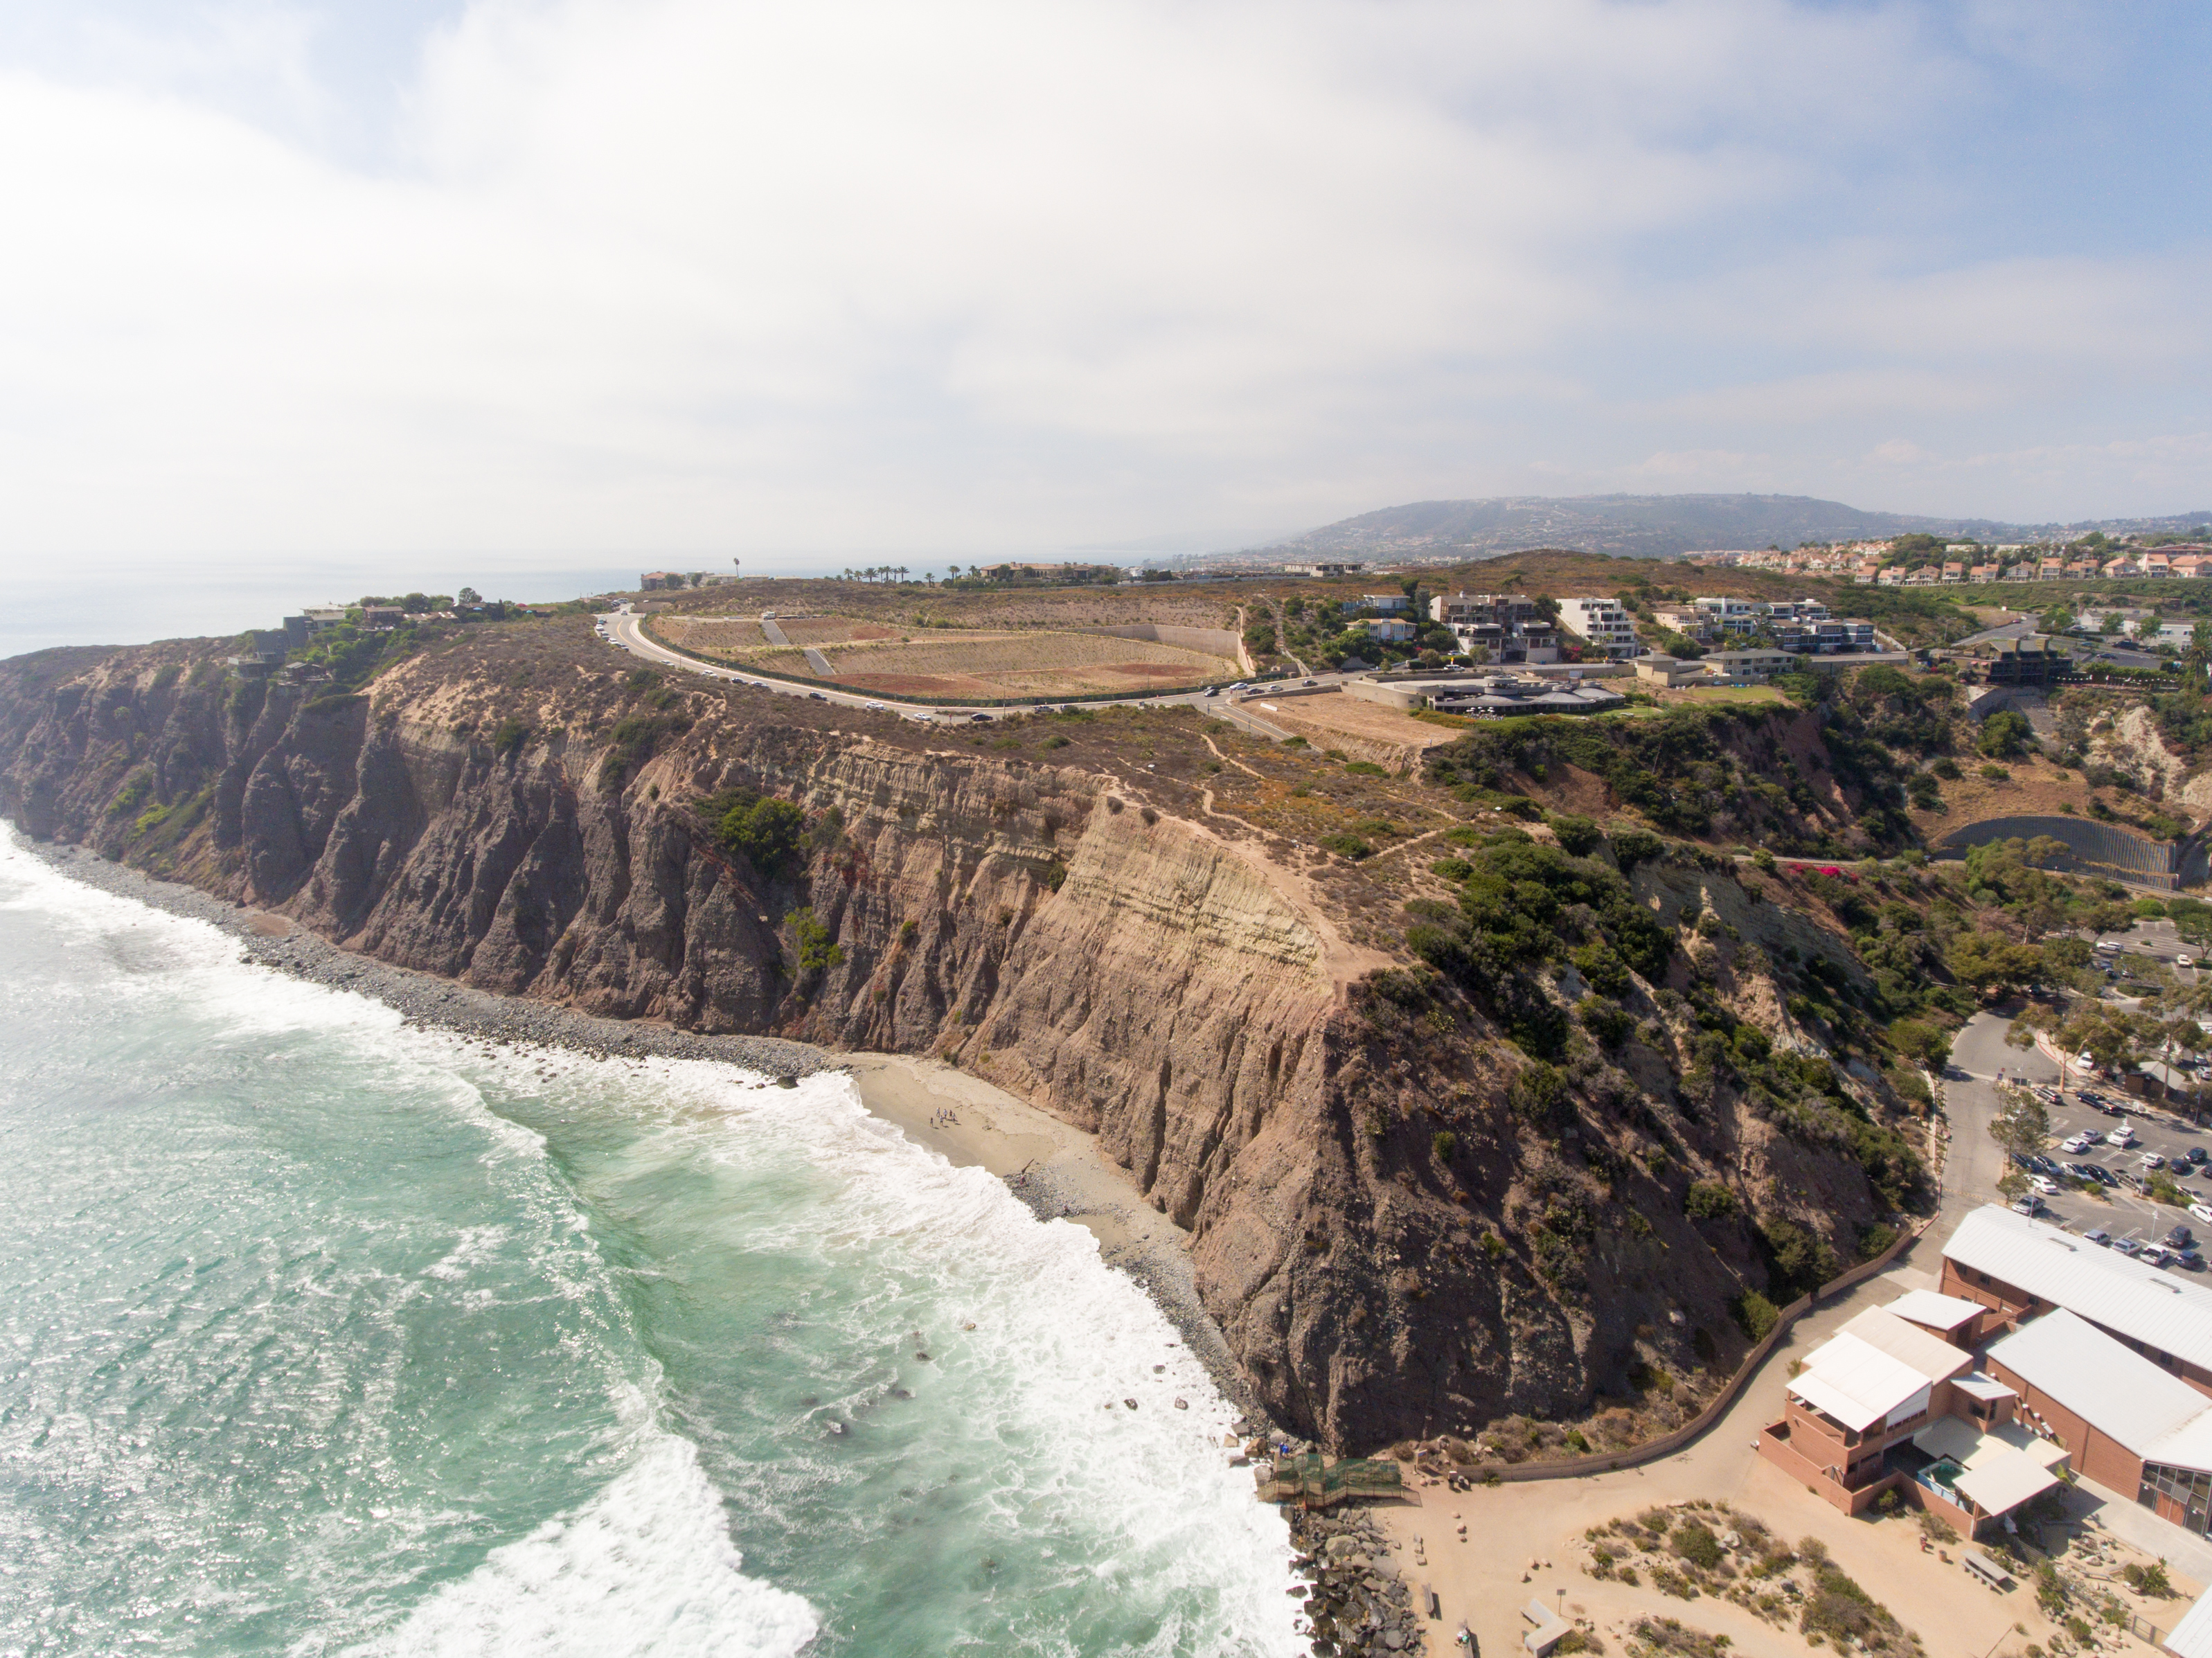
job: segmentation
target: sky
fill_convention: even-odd
[[[90,581],[190,611],[220,593],[507,586],[662,565],[784,570],[1094,550],[1188,550],[1246,545],[1401,501],[1498,495],[1747,489],[1820,495],[1870,508],[2036,522],[2212,507],[2207,88],[2212,10],[2197,4],[1739,0],[0,0],[0,568],[43,605]]]

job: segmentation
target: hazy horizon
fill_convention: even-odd
[[[94,0],[69,9],[0,0],[0,185],[12,232],[0,282],[0,420],[8,434],[0,556],[19,579],[158,585],[163,566],[264,574],[371,567],[497,587],[534,572],[665,564],[817,569],[853,562],[1246,546],[1398,502],[1514,495],[1751,491],[1813,495],[1892,512],[2034,522],[2179,513],[2212,500],[2202,228],[2212,182],[2195,112],[2212,17],[2193,8],[1674,0],[1498,3],[1085,0],[1048,10],[963,0],[921,11],[865,0],[793,11],[705,0]]]

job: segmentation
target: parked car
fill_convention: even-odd
[[[2055,1177],[2063,1172],[2058,1163],[2045,1155],[2031,1155],[2027,1161],[2031,1170]]]
[[[2142,1241],[2135,1238],[2124,1236],[2113,1239],[2111,1245],[2114,1250],[2125,1255],[2136,1256],[2144,1248]]]
[[[2111,1241],[2109,1234],[2102,1229],[2092,1229],[2083,1234],[2084,1241],[2103,1247],[2109,1247]]]
[[[2027,1193],[2011,1205],[2014,1212],[2032,1218],[2044,1206],[2040,1199],[2033,1193]]]
[[[2189,954],[2182,953],[2176,956],[2174,959],[2175,965],[2179,968],[2191,968],[2194,966],[2193,959]]]
[[[2161,1267],[2169,1264],[2172,1258],[2172,1254],[2162,1247],[2154,1244],[2143,1246],[2136,1257],[2145,1265]]]
[[[2139,1166],[2147,1170],[2156,1170],[2163,1169],[2166,1161],[2163,1157],[2154,1152],[2145,1152],[2139,1159]]]
[[[2029,1176],[2029,1184],[2034,1191],[2045,1196],[2057,1195],[2061,1189],[2057,1183],[2041,1175]]]
[[[2086,1168],[2089,1170],[2089,1177],[2099,1184],[2106,1187],[2117,1187],[2121,1183],[2118,1178],[2112,1171],[2096,1164],[2087,1164]]]
[[[2167,1248],[2177,1248],[2191,1247],[2196,1242],[2191,1228],[2185,1224],[2177,1224],[2168,1230],[2162,1241]]]
[[[2129,1148],[2136,1143],[2137,1139],[2130,1126],[2124,1123],[2119,1127],[2106,1133],[2103,1137],[2106,1144],[2124,1149]]]
[[[2063,1143],[2062,1149],[2070,1153],[2079,1154],[2087,1151],[2093,1145],[2097,1143],[2100,1137],[2088,1132],[2076,1133]]]
[[[2191,1146],[2184,1155],[2185,1161],[2193,1165],[2201,1165],[2212,1159],[2212,1156],[2203,1146]]]
[[[2173,1264],[2191,1271],[2203,1271],[2205,1267],[2204,1257],[2197,1248],[2192,1248],[2176,1252]]]
[[[2101,939],[2095,944],[2094,948],[2097,951],[2106,953],[2116,953],[2121,950],[2123,947],[2117,940]]]

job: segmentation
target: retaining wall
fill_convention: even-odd
[[[2158,841],[2122,826],[2064,816],[2022,816],[1986,819],[1957,827],[1938,839],[1929,849],[1937,856],[1963,856],[1969,848],[2005,840],[2049,837],[2066,847],[2067,853],[2055,866],[2104,875],[2136,884],[2171,889],[2206,879],[2205,847],[2194,839],[2179,842]]]

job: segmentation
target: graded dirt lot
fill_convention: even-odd
[[[1325,750],[1334,749],[1382,763],[1411,763],[1426,749],[1449,744],[1459,736],[1456,729],[1418,720],[1395,709],[1336,692],[1309,696],[1263,698],[1249,705],[1256,714]]]
[[[1049,697],[1121,692],[1136,695],[1234,678],[1239,665],[1223,657],[1147,641],[1048,631],[993,634],[961,630],[872,641],[857,638],[815,647],[831,665],[836,683],[847,688],[944,698]],[[763,650],[746,653],[743,660],[768,672],[819,678],[800,651]]]

